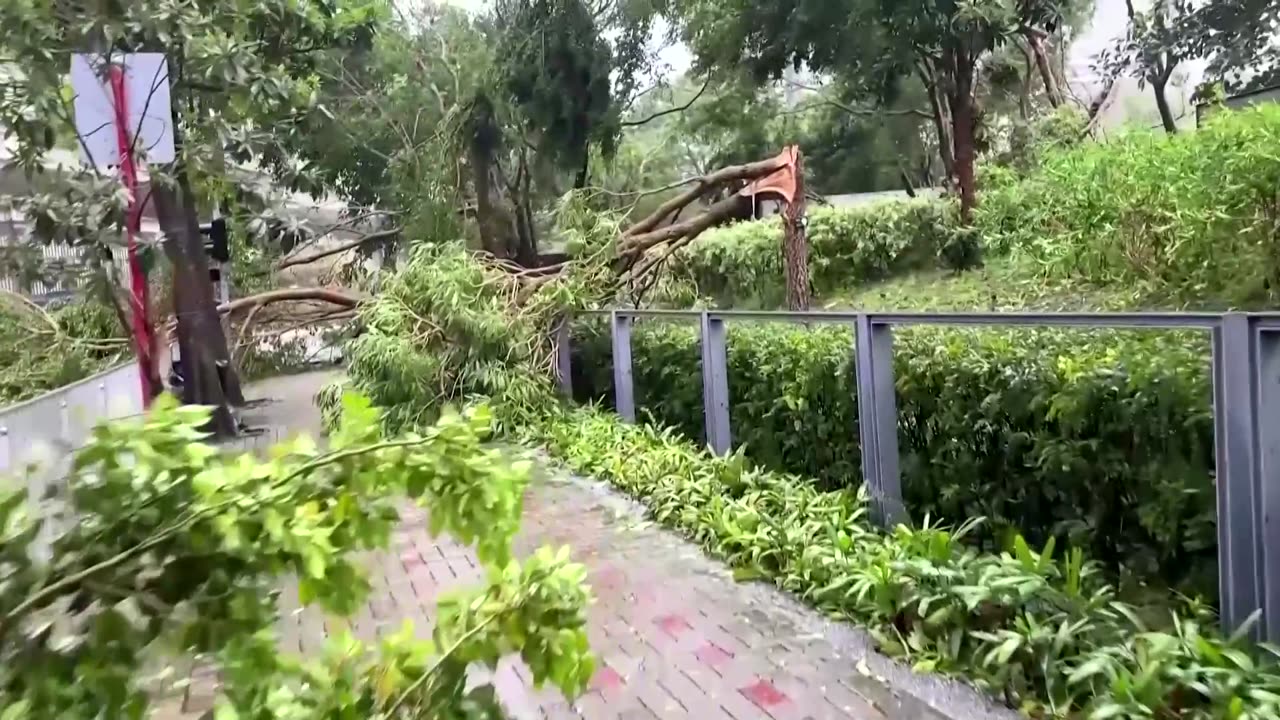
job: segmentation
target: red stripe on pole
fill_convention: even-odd
[[[109,81],[114,103],[115,122],[122,180],[128,192],[129,201],[126,218],[127,255],[131,282],[131,310],[134,347],[138,360],[144,407],[149,406],[154,393],[151,380],[152,376],[153,339],[148,314],[148,286],[138,252],[136,236],[140,229],[142,207],[138,197],[138,183],[137,172],[132,154],[132,141],[128,130],[129,120],[124,70],[114,63],[109,66]]]

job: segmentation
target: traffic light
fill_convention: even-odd
[[[204,245],[206,251],[211,258],[219,262],[229,262],[230,258],[227,226],[225,218],[218,218],[200,226],[200,232],[205,238]]]

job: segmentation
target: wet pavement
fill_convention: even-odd
[[[600,664],[589,693],[570,704],[554,690],[534,690],[527,670],[516,660],[505,661],[491,678],[512,717],[524,719],[696,718],[700,720],[813,719],[830,718],[916,720],[1018,717],[965,686],[930,676],[920,676],[874,652],[866,634],[847,624],[832,622],[768,585],[735,583],[723,565],[707,558],[697,547],[645,520],[641,507],[602,484],[546,470],[529,488],[516,552],[522,556],[543,545],[570,545],[574,559],[586,565],[596,602],[590,609],[588,634]],[[444,538],[429,538],[424,510],[408,508],[390,551],[366,558],[374,589],[369,602],[353,619],[352,630],[364,640],[398,631],[408,619],[426,637],[436,599],[443,592],[480,583],[483,577],[471,550]],[[334,624],[313,608],[299,609],[295,590],[286,588],[282,598],[281,638],[286,649],[307,654],[319,647]],[[217,679],[198,671],[170,714],[192,715],[211,707]],[[281,428],[316,427],[298,402],[292,400],[264,413],[281,419]],[[296,395],[319,378],[301,375],[266,390]]]

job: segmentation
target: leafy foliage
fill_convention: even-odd
[[[1040,169],[1019,182],[993,181],[976,218],[988,253],[1026,257],[1046,278],[1083,280],[1100,285],[1141,286],[1155,288],[1186,301],[1217,301],[1236,305],[1272,301],[1280,282],[1280,260],[1275,253],[1280,214],[1275,188],[1280,185],[1280,162],[1269,150],[1280,136],[1280,108],[1269,106],[1219,115],[1198,132],[1172,137],[1136,132],[1105,144],[1086,144],[1067,151],[1046,154]]]
[[[990,519],[972,538],[990,549],[1003,547],[1013,533],[1024,533],[1035,543],[1054,537],[1086,550],[1116,574],[1134,574],[1209,597],[1216,596],[1215,498],[1212,481],[1213,426],[1207,377],[1208,355],[1203,340],[1184,336],[1071,332],[986,332],[913,330],[896,333],[894,353],[904,496],[912,516],[958,523],[977,516]],[[823,488],[853,487],[862,482],[851,331],[735,325],[729,333],[728,355],[731,428],[746,457],[764,468],[818,479]],[[637,403],[657,424],[678,429],[688,439],[703,438],[701,359],[696,331],[681,326],[641,324],[632,333],[633,370]],[[606,332],[588,324],[574,337],[576,389],[582,398],[612,402],[612,357]]]
[[[919,671],[963,675],[1034,718],[1268,718],[1280,711],[1280,670],[1274,657],[1249,654],[1237,636],[1225,639],[1207,630],[1214,618],[1196,604],[1154,625],[1141,619],[1135,608],[1117,600],[1116,591],[1078,549],[1059,553],[1051,540],[1039,552],[1017,535],[1000,554],[977,553],[963,541],[982,524],[977,518],[952,529],[925,520],[920,527],[900,526],[886,535],[868,528],[864,499],[849,490],[821,491],[797,477],[750,468],[741,455],[718,459],[697,451],[670,431],[628,425],[594,409],[556,415],[541,431],[551,452],[579,472],[604,478],[641,499],[657,520],[679,531],[737,569],[738,578],[764,578],[827,611],[868,625],[884,651],[906,659]]]
[[[464,415],[446,414],[424,432],[383,439],[380,414],[355,395],[343,399],[342,419],[324,452],[304,437],[277,447],[268,460],[226,457],[200,440],[209,411],[160,400],[147,419],[99,426],[90,445],[77,455],[64,497],[53,503],[28,504],[24,488],[0,494],[0,690],[5,719],[145,717],[149,696],[144,667],[194,654],[214,659],[223,679],[216,717],[382,718],[501,717],[492,687],[467,689],[466,668],[476,662],[493,669],[502,655],[519,654],[532,669],[537,684],[549,681],[571,696],[582,691],[594,668],[585,639],[586,573],[562,551],[543,550],[521,563],[510,552],[530,465],[481,446],[492,422],[483,406]],[[429,506],[432,533],[448,532],[476,548],[489,573],[487,586],[441,603],[431,642],[415,642],[411,629],[383,641],[377,651],[340,632],[319,658],[295,658],[277,652],[275,590],[286,575],[298,578],[300,599],[344,617],[360,607],[369,588],[356,551],[386,548],[405,497]]]
[[[912,335],[903,337],[898,371],[914,404],[907,425],[911,446],[939,453],[940,465],[928,468],[923,451],[911,459],[935,488],[918,486],[917,510],[932,502],[958,518],[993,507],[992,521],[967,520],[953,531],[920,514],[920,525],[883,534],[866,523],[864,500],[842,482],[836,489],[747,461],[757,442],[729,458],[709,458],[675,430],[626,425],[596,409],[568,410],[557,404],[547,368],[529,362],[523,343],[538,323],[518,312],[476,262],[462,254],[421,255],[403,272],[429,301],[393,314],[404,298],[377,298],[361,311],[368,317],[385,317],[406,341],[389,338],[355,346],[350,386],[395,403],[393,416],[429,415],[441,400],[440,379],[457,377],[456,392],[499,391],[506,431],[525,442],[540,443],[577,472],[608,480],[645,501],[655,517],[734,565],[740,578],[766,578],[823,609],[868,625],[885,650],[908,659],[920,670],[963,675],[1035,717],[1265,718],[1277,712],[1280,684],[1276,663],[1208,630],[1213,614],[1196,601],[1153,615],[1119,600],[1120,592],[1080,548],[1059,554],[1065,539],[1110,549],[1090,528],[1106,527],[1125,561],[1157,560],[1176,543],[1187,562],[1212,554],[1194,543],[1213,540],[1202,500],[1213,491],[1203,468],[1205,421],[1196,405],[1204,386],[1187,352],[1141,337],[1115,352],[1084,336]],[[764,330],[730,332],[734,432],[753,432],[785,463],[808,455],[798,444],[835,450],[805,470],[852,470],[857,467],[849,363],[851,339],[846,331]],[[642,404],[685,418],[685,427],[701,427],[701,396],[695,391],[699,355],[691,333],[640,326],[633,339]],[[1065,538],[1046,539],[1039,553],[1015,529],[1035,512]],[[579,341],[590,357],[574,364],[590,378],[609,375],[606,354]],[[541,293],[560,294],[561,303],[582,301],[569,287],[551,285],[522,300],[543,312]],[[489,381],[497,377],[535,379],[525,395]],[[453,345],[465,326],[480,334],[473,355]],[[1126,361],[1133,349],[1176,353],[1166,361]],[[953,496],[959,478],[982,481],[982,490]],[[425,354],[443,355],[452,370],[420,362]],[[334,385],[321,400],[331,411],[343,388]],[[1136,513],[1118,501],[1147,503]],[[1098,499],[1099,488],[1114,488],[1117,495]],[[1046,484],[1061,495],[1044,498]],[[973,539],[996,551],[979,551]]]
[[[914,270],[938,266],[962,269],[977,258],[971,234],[962,228],[953,203],[945,200],[921,200],[906,202],[882,203],[860,208],[817,208],[809,213],[810,269],[814,292],[819,296],[830,296],[840,290]],[[785,293],[781,260],[781,222],[776,217],[743,223],[710,231],[684,251],[676,261],[676,272],[691,275],[701,293],[713,298],[722,306],[756,306],[768,308],[782,306]]]
[[[422,248],[371,302],[361,306],[360,318],[366,330],[348,347],[349,373],[358,389],[383,408],[392,427],[409,427],[435,416],[444,406],[476,397],[493,398],[501,428],[512,431],[522,421],[545,414],[556,403],[551,382],[554,353],[551,331],[566,307],[573,307],[584,294],[574,283],[589,285],[589,278],[570,277],[540,286],[531,297],[522,297],[519,283],[510,275],[488,269],[463,250]]]
[[[92,375],[122,360],[129,350],[128,342],[117,338],[120,323],[104,304],[81,300],[46,312],[13,296],[0,294],[0,405],[22,401]]]
[[[949,201],[920,201],[846,210],[813,210],[810,224],[811,270],[817,295],[833,301],[870,282],[936,265],[953,268],[970,267],[979,256],[1001,265],[1038,289],[1017,294],[1029,303],[1049,285],[1093,286],[1095,293],[1129,293],[1132,306],[1267,307],[1275,302],[1280,284],[1280,259],[1275,252],[1280,212],[1274,190],[1280,183],[1280,164],[1267,149],[1280,137],[1280,108],[1266,106],[1219,114],[1197,132],[1173,136],[1136,131],[1106,143],[1078,143],[1078,116],[1066,109],[1041,120],[1024,150],[983,168],[984,202],[975,212],[972,229],[962,229]],[[682,269],[694,279],[699,291],[725,306],[775,306],[781,291],[776,219],[710,231],[682,255]],[[1018,306],[1004,298],[994,303],[983,297],[966,307],[949,299],[902,295],[900,305],[928,309],[941,303],[956,309]],[[992,296],[1008,287],[1007,279],[990,288]]]

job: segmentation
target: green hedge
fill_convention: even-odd
[[[1052,543],[1038,552],[1016,537],[1007,553],[977,553],[962,540],[978,527],[970,521],[953,530],[934,525],[899,527],[887,535],[875,531],[865,522],[866,503],[849,490],[824,492],[794,477],[746,468],[741,457],[712,458],[667,433],[643,426],[627,426],[607,414],[587,410],[555,415],[530,433],[576,472],[607,480],[643,501],[655,519],[674,528],[733,566],[739,578],[765,578],[828,612],[866,625],[886,653],[909,660],[917,671],[962,675],[1032,718],[1179,718],[1186,720],[1275,718],[1280,715],[1280,672],[1273,657],[1261,660],[1247,651],[1238,636],[1226,640],[1213,629],[1213,615],[1194,603],[1153,623],[1141,619],[1139,609],[1118,600],[1117,591],[1078,550],[1056,554]]]
[[[1035,718],[1273,718],[1280,714],[1280,679],[1275,666],[1208,628],[1214,621],[1203,605],[1190,604],[1152,626],[1080,552],[1035,551],[1014,536],[1006,553],[979,553],[963,540],[983,527],[967,521],[953,532],[931,521],[881,534],[865,522],[865,503],[848,488],[825,492],[814,481],[749,467],[743,457],[711,458],[671,431],[621,424],[615,416],[589,409],[565,410],[556,401],[545,355],[528,352],[527,339],[549,325],[539,310],[546,291],[509,313],[501,274],[484,275],[475,261],[458,252],[440,256],[419,252],[392,286],[359,309],[368,336],[350,345],[350,385],[389,410],[396,424],[416,424],[444,404],[486,393],[509,435],[543,446],[578,472],[608,481],[643,500],[658,521],[677,529],[738,569],[738,577],[764,577],[826,611],[866,624],[886,651],[908,659],[918,670],[961,674]],[[1197,448],[1207,430],[1195,409],[1205,381],[1188,354],[1149,364],[1121,363],[1077,336],[1025,336],[1017,343],[995,334],[942,336],[904,333],[899,348],[900,378],[914,377],[901,363],[919,364],[936,389],[904,388],[919,405],[920,434],[952,457],[979,456],[1008,423],[1003,414],[1035,419],[1072,440],[1056,455],[1055,443],[1031,436],[1047,469],[1059,482],[1057,503],[1104,507],[1071,471],[1145,497],[1134,472],[1114,467],[1115,479],[1092,470],[1094,457],[1116,455],[1115,445],[1160,481],[1167,466],[1154,449],[1183,449],[1190,469],[1186,483],[1168,480],[1161,498],[1136,521],[1182,527],[1186,539],[1210,537],[1177,517],[1203,517],[1206,480]],[[734,330],[730,331],[734,413],[740,434],[755,418],[743,417],[738,396],[758,399],[757,414],[785,430],[782,447],[802,458],[812,449],[854,437],[848,334],[838,331]],[[641,326],[636,343],[641,401],[667,400],[695,428],[701,405],[696,389],[697,357],[690,333],[654,331]],[[930,476],[970,494],[969,481],[1045,495],[1040,484],[941,470]],[[581,380],[608,378],[608,358],[598,335],[591,343],[579,337]],[[980,394],[972,379],[1001,394],[994,401],[937,413],[942,404]],[[790,381],[797,392],[786,399],[746,384],[756,378]],[[1144,533],[1118,524],[1111,532],[1138,548]],[[1094,449],[1089,449],[1090,424],[1104,424],[1112,431]],[[1068,450],[1083,455],[1078,467],[1050,468]],[[805,427],[811,416],[831,419],[822,437]],[[838,407],[850,424],[842,427],[821,411]],[[763,367],[766,349],[792,366]],[[657,350],[673,367],[657,366],[646,348]],[[1147,351],[1172,349],[1143,338]],[[651,331],[671,340],[662,345],[648,337]],[[1006,399],[1022,394],[1029,409]],[[339,394],[336,387],[323,394],[331,403]],[[950,413],[971,413],[967,424]],[[1074,341],[1071,353],[1053,349]],[[936,378],[926,367],[947,368]]]
[[[895,366],[905,500],[917,521],[926,516],[958,523],[977,516],[989,518],[982,541],[1000,549],[1015,530],[1040,543],[1052,535],[1084,549],[1110,567],[1210,596],[1216,595],[1215,499],[1212,482],[1213,427],[1207,378],[1207,348],[1193,337],[1134,333],[950,331],[901,331],[895,341]],[[851,330],[734,325],[729,332],[728,355],[732,435],[751,460],[767,468],[815,478],[827,489],[858,484],[861,474]],[[655,421],[701,441],[703,424],[699,345],[694,328],[642,322],[633,332],[633,369],[638,407]],[[581,324],[575,337],[575,382],[580,398],[612,402],[612,362],[608,338],[599,324]]]
[[[1268,104],[1247,110],[1221,113],[1199,130],[1170,137],[1162,132],[1132,132],[1108,141],[1083,143],[1042,153],[1031,173],[990,166],[982,167],[980,201],[971,230],[960,228],[954,202],[944,199],[889,202],[851,209],[815,208],[810,215],[811,269],[816,296],[825,299],[874,281],[929,267],[964,269],[977,263],[979,244],[985,257],[1014,256],[1039,277],[1137,289],[1181,302],[1260,306],[1280,300],[1280,156],[1272,150],[1280,144],[1280,106]],[[711,231],[688,248],[679,265],[696,283],[700,292],[722,306],[777,308],[784,303],[780,221],[773,218]]]
[[[808,231],[812,285],[821,297],[858,284],[928,267],[967,267],[974,260],[968,234],[959,230],[957,210],[949,200],[934,199],[882,203],[851,209],[820,207],[810,211]],[[782,228],[779,217],[741,223],[705,233],[681,255],[676,269],[691,275],[701,292],[723,306],[776,307],[785,304],[784,274],[781,267]]]
[[[1266,104],[1250,110],[1221,113],[1199,130],[1170,137],[1162,133],[1136,132],[1105,143],[1087,143],[1067,151],[1045,154],[1037,171],[1019,179],[1000,172],[989,173],[975,220],[988,253],[1013,253],[1031,258],[1046,276],[1108,284],[1145,284],[1187,300],[1216,300],[1235,304],[1274,301],[1280,278],[1280,153],[1280,105]]]

